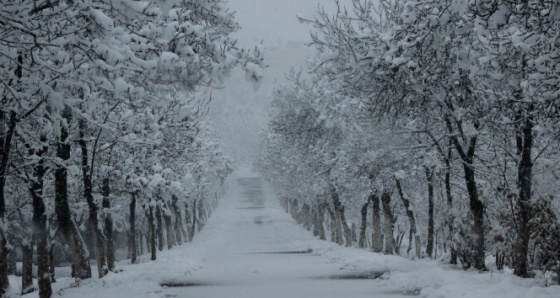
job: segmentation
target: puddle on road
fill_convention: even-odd
[[[266,207],[262,206],[250,206],[248,207],[238,207],[235,209],[250,209],[248,210],[255,209],[263,209]]]
[[[177,280],[170,280],[168,281],[164,281],[160,282],[160,286],[169,288],[184,287],[204,287],[213,286],[217,286],[220,284],[201,281],[197,281]]]
[[[345,273],[334,275],[324,276],[314,277],[317,279],[344,280],[372,280],[379,279],[386,273],[388,272],[384,271],[370,271],[368,272],[355,272]]]
[[[384,294],[395,295],[414,296],[420,296],[422,288],[415,288],[413,289],[401,290],[387,291],[383,292]]]
[[[252,187],[259,186],[260,188],[261,182],[261,178],[240,178],[238,179],[237,180],[238,184],[245,187],[249,187],[254,186]]]
[[[310,254],[314,251],[312,249],[308,249],[306,250],[302,250],[284,251],[271,251],[253,252],[246,252],[242,254],[294,254],[299,255],[306,254]]]

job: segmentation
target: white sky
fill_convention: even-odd
[[[239,163],[246,162],[252,155],[258,139],[258,134],[266,127],[267,109],[274,89],[278,83],[286,83],[285,74],[289,72],[291,68],[300,69],[305,69],[305,60],[313,54],[313,50],[303,45],[310,41],[310,26],[299,22],[295,16],[312,18],[319,5],[327,7],[334,7],[333,0],[229,0],[227,5],[231,10],[236,11],[236,20],[243,28],[233,36],[238,39],[240,47],[251,48],[262,41],[266,48],[265,61],[269,66],[264,72],[265,77],[259,90],[255,92],[249,82],[245,81],[243,73],[235,71],[226,83],[226,89],[214,91],[214,100],[211,113],[225,152]]]

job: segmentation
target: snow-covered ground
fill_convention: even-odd
[[[102,279],[83,280],[79,285],[72,285],[72,279],[62,278],[54,285],[56,297],[197,297],[323,297],[408,297],[412,295],[429,297],[560,297],[560,286],[541,287],[542,280],[517,278],[510,273],[495,272],[479,273],[461,270],[436,261],[411,261],[401,257],[376,254],[362,250],[344,247],[314,238],[310,232],[297,225],[280,207],[272,190],[264,181],[245,172],[230,179],[229,190],[201,233],[196,236],[193,242],[159,254],[155,262],[147,261],[147,256],[141,257],[142,264],[130,265],[125,261],[118,264],[119,273],[112,273]],[[381,275],[376,279],[363,279],[365,275]],[[24,297],[37,297],[36,292]]]

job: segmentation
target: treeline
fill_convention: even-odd
[[[531,277],[537,272],[550,272],[560,283],[560,203],[558,199],[560,117],[559,82],[560,3],[553,1],[456,1],[449,0],[379,1],[352,0],[349,8],[338,3],[338,11],[332,15],[321,9],[313,19],[300,19],[313,26],[311,44],[316,48],[316,58],[309,65],[309,80],[293,72],[291,85],[280,87],[274,97],[271,120],[262,135],[262,150],[257,166],[275,185],[287,210],[321,238],[390,254],[395,253],[412,257],[445,257],[450,263],[487,271],[486,258],[493,255],[497,268],[511,267],[518,276]]]
[[[231,172],[230,162],[222,155],[207,116],[211,94],[199,91],[201,87],[216,87],[234,66],[242,65],[253,82],[260,79],[261,52],[240,49],[229,35],[239,27],[221,0],[135,1],[83,0],[69,1],[5,0],[0,8],[0,296],[12,296],[8,278],[14,259],[23,261],[23,294],[34,290],[32,271],[34,262],[38,267],[39,297],[51,297],[55,266],[71,263],[73,278],[83,279],[92,277],[90,261],[95,259],[99,278],[115,268],[117,244],[127,246],[132,264],[146,245],[154,261],[157,251],[191,240],[195,232],[201,228],[223,190],[225,177]],[[128,243],[115,242],[116,234],[128,237]]]

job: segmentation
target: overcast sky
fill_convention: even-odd
[[[296,16],[312,18],[319,5],[333,8],[333,0],[228,0],[228,6],[231,10],[236,11],[236,18],[242,29],[234,35],[238,40],[241,47],[251,48],[262,41],[267,49],[265,56],[266,62],[269,66],[264,72],[265,77],[259,91],[254,91],[252,86],[245,80],[241,72],[234,72],[223,90],[214,91],[214,100],[210,115],[214,121],[225,152],[239,163],[246,162],[252,154],[258,140],[258,134],[266,127],[267,110],[274,88],[280,83],[286,83],[285,74],[289,72],[292,67],[296,69],[305,68],[305,60],[313,54],[313,50],[303,45],[309,42],[310,25],[299,23]]]

